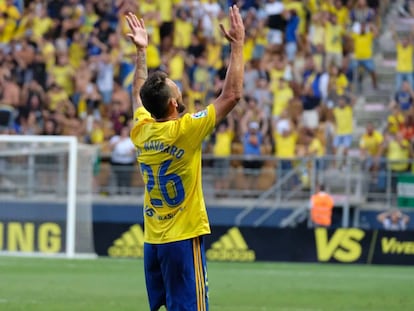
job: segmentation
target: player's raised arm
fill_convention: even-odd
[[[230,42],[231,48],[230,60],[223,86],[222,92],[218,98],[214,102],[216,110],[216,124],[218,124],[235,106],[243,95],[243,79],[244,71],[243,50],[245,31],[241,15],[237,6],[233,5],[230,9],[229,15],[230,23],[230,29],[228,30],[224,29],[223,25],[220,25],[222,32],[228,41]]]
[[[142,102],[140,96],[140,92],[141,88],[148,76],[148,73],[146,61],[146,49],[148,45],[148,36],[143,19],[138,19],[136,15],[132,13],[127,13],[126,18],[130,31],[127,35],[132,41],[135,45],[137,50],[136,65],[133,82],[132,90],[133,112],[138,108],[142,106]]]

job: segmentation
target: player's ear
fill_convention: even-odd
[[[178,103],[176,99],[171,97],[169,100],[169,105],[172,105],[175,109],[178,108]]]

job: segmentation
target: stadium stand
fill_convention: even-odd
[[[412,123],[412,86],[395,98],[390,109],[390,94],[395,92],[395,71],[408,70],[412,76],[412,68],[396,68],[400,51],[396,53],[390,25],[401,35],[412,27],[411,7],[402,2],[354,0],[277,0],[257,1],[240,1],[247,31],[244,53],[246,63],[245,96],[239,105],[204,144],[205,188],[211,198],[246,197],[263,198],[280,195],[279,200],[307,199],[318,182],[329,183],[332,192],[352,198],[355,204],[374,202],[387,194],[388,206],[395,205],[396,189],[388,186],[388,178],[395,187],[398,173],[411,171],[411,164],[388,167],[380,159],[411,161],[411,148],[414,129]],[[148,65],[150,70],[165,70],[180,87],[189,112],[201,111],[220,92],[230,48],[219,32],[219,23],[226,25],[226,9],[236,1],[132,0],[104,1],[100,0],[36,1],[2,0],[0,4],[0,72],[0,133],[10,135],[75,135],[80,142],[97,146],[100,151],[95,179],[96,193],[108,195],[117,194],[111,162],[111,141],[117,141],[124,128],[130,126],[131,112],[130,90],[134,66],[134,49],[126,37],[125,13],[131,11],[144,18],[149,32]],[[128,185],[137,191],[142,193],[142,179],[136,173]],[[404,108],[397,100],[405,100],[406,92],[411,96]]]

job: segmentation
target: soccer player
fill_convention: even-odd
[[[137,149],[137,158],[146,186],[144,201],[144,222],[145,228],[144,265],[150,310],[157,310],[164,304],[168,311],[195,311],[208,310],[207,278],[203,236],[210,233],[210,229],[202,191],[201,174],[201,144],[204,139],[236,105],[242,95],[244,69],[243,56],[243,49],[245,30],[239,10],[235,5],[229,9],[230,29],[226,30],[221,26],[222,33],[230,43],[231,47],[230,61],[221,94],[215,101],[204,110],[193,114],[180,115],[185,109],[179,88],[165,73],[156,72],[148,76],[146,62],[147,33],[143,20],[130,13],[126,17],[130,30],[129,36],[137,48],[136,68],[133,85],[134,126],[131,132],[131,138]]]

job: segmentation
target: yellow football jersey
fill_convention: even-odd
[[[143,107],[136,110],[134,114],[135,123],[131,133],[131,139],[137,149],[137,158],[146,187],[144,198],[144,208],[145,242],[157,244],[183,240],[210,233],[210,228],[202,190],[201,165],[201,146],[203,139],[213,131],[215,124],[215,108],[212,104],[204,110],[193,114],[188,113],[176,120],[157,123]]]

